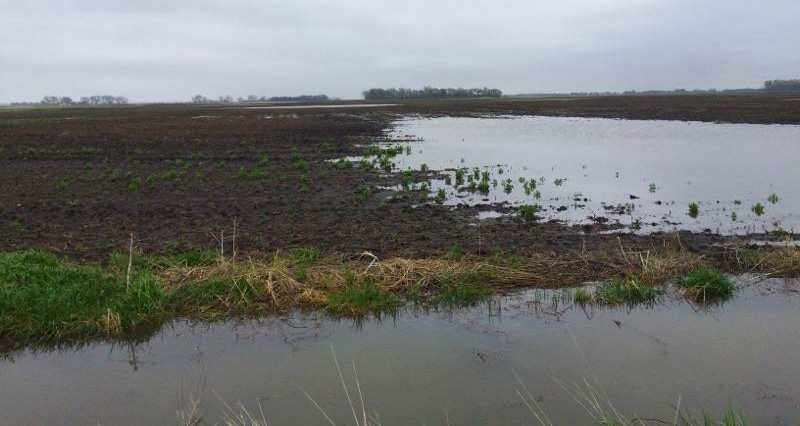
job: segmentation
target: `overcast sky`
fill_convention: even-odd
[[[772,78],[800,78],[800,0],[494,0],[490,1],[448,0],[135,0],[0,0],[0,101],[37,100],[46,95],[114,94],[127,96],[134,101],[184,101],[198,92],[207,96],[283,95],[321,93],[346,98],[359,97],[362,90],[372,87],[475,86],[497,87],[508,93],[703,88],[755,87]]]

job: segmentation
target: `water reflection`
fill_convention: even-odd
[[[549,117],[504,117],[484,118],[439,117],[401,119],[388,135],[392,145],[400,145],[403,153],[392,158],[397,170],[444,170],[446,174],[425,184],[431,195],[428,202],[435,202],[437,194],[445,204],[468,204],[501,203],[511,205],[541,205],[541,217],[574,223],[618,222],[637,232],[680,229],[735,234],[795,230],[800,224],[800,199],[794,197],[796,184],[800,179],[800,126],[780,125],[722,124],[693,122],[617,120],[609,119]]]
[[[38,424],[173,424],[179,384],[204,376],[208,386],[230,403],[239,401],[256,410],[260,402],[271,425],[328,424],[298,389],[303,387],[340,423],[352,417],[329,351],[332,344],[343,367],[352,370],[351,360],[355,362],[368,406],[379,413],[384,424],[445,424],[444,411],[453,425],[530,425],[533,421],[515,393],[517,386],[512,371],[516,371],[556,424],[585,424],[589,419],[553,379],[569,383],[589,376],[585,358],[619,409],[626,413],[671,419],[672,405],[680,394],[685,407],[718,413],[731,403],[745,412],[752,424],[789,424],[799,418],[800,348],[799,281],[776,279],[742,279],[737,297],[722,305],[695,306],[670,296],[657,305],[613,308],[574,305],[572,289],[534,290],[511,294],[474,308],[431,311],[409,310],[393,318],[356,323],[300,314],[249,322],[206,325],[177,322],[142,345],[94,344],[66,352],[19,352],[0,364],[0,410],[7,425]],[[213,395],[208,401],[206,416],[211,424],[220,419],[225,405]]]

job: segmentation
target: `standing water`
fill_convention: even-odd
[[[515,372],[555,425],[595,424],[561,386],[586,381],[603,393],[630,419],[638,416],[671,420],[679,396],[682,408],[697,413],[707,410],[718,417],[729,406],[738,408],[754,425],[795,425],[800,416],[800,303],[797,280],[742,278],[737,298],[721,305],[702,307],[672,298],[652,307],[583,309],[573,304],[568,290],[534,290],[497,298],[479,307],[449,311],[404,312],[395,317],[356,323],[299,315],[265,321],[201,326],[178,322],[141,345],[96,344],[53,352],[23,351],[0,359],[0,410],[3,425],[150,425],[175,424],[175,411],[199,381],[208,387],[205,411],[206,424],[216,424],[224,414],[225,402],[235,409],[238,401],[257,414],[262,410],[271,425],[329,425],[303,392],[307,392],[338,424],[354,424],[331,353],[333,346],[356,406],[360,407],[353,370],[355,364],[368,411],[379,415],[383,425],[538,425],[520,400]]]
[[[563,220],[569,223],[616,222],[644,232],[676,229],[737,234],[800,230],[800,198],[796,197],[800,173],[800,126],[787,125],[717,124],[713,123],[525,116],[521,117],[459,118],[411,118],[399,121],[390,134],[390,139],[404,141],[418,139],[420,143],[408,143],[405,153],[394,160],[400,170],[427,168],[448,171],[449,178],[433,180],[430,185],[433,192],[444,189],[447,204],[474,204],[540,205],[542,218]],[[463,169],[464,181],[458,185],[456,172]]]

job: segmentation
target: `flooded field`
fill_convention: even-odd
[[[258,109],[317,109],[324,108],[322,109],[339,108],[365,108],[386,107],[395,106],[398,104],[390,104],[386,103],[384,104],[320,104],[316,105],[312,104],[284,105],[261,106],[241,107],[240,108],[257,110]]]
[[[614,308],[581,308],[572,304],[572,290],[532,290],[497,298],[476,308],[431,312],[405,311],[394,318],[372,319],[359,324],[300,315],[237,324],[197,325],[178,322],[143,345],[94,344],[78,349],[41,353],[27,351],[13,354],[0,361],[0,407],[4,425],[48,424],[57,425],[93,424],[112,425],[173,424],[180,394],[186,400],[194,382],[203,381],[208,389],[204,415],[210,425],[223,418],[224,400],[235,409],[238,401],[257,414],[260,406],[271,425],[329,425],[302,391],[306,392],[339,424],[352,424],[352,416],[330,352],[333,346],[351,391],[356,393],[352,370],[355,362],[367,409],[378,413],[383,425],[537,425],[517,395],[516,373],[555,424],[588,424],[590,418],[557,382],[567,385],[584,380],[605,390],[617,408],[631,418],[638,416],[671,420],[679,395],[682,407],[697,413],[705,409],[718,416],[729,404],[743,411],[752,425],[790,425],[800,419],[800,328],[798,280],[739,278],[737,296],[726,303],[705,308],[669,297],[652,307]]]
[[[404,153],[393,160],[400,170],[414,169],[446,170],[449,175],[446,179],[433,179],[429,185],[432,194],[439,195],[445,204],[501,204],[505,206],[532,205],[540,217],[574,223],[618,223],[635,231],[646,232],[675,229],[736,234],[800,230],[800,200],[796,196],[796,185],[800,180],[800,125],[720,124],[695,122],[523,116],[511,117],[465,118],[460,117],[410,118],[399,121],[390,133],[390,138],[403,144]],[[484,212],[481,217],[497,217],[491,212]]]

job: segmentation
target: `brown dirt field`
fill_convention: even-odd
[[[618,236],[598,234],[598,227],[569,227],[554,223],[531,225],[512,218],[483,222],[479,229],[473,217],[481,207],[450,208],[434,205],[413,208],[409,200],[386,201],[387,191],[375,191],[366,201],[359,190],[396,183],[399,178],[357,168],[337,169],[328,160],[362,152],[364,144],[381,137],[394,118],[411,113],[438,115],[519,114],[800,124],[800,103],[782,95],[617,97],[545,100],[517,100],[419,101],[383,108],[256,110],[232,106],[157,105],[98,108],[0,109],[0,251],[41,248],[81,259],[105,260],[112,251],[126,251],[130,232],[134,232],[138,247],[152,253],[196,247],[217,247],[220,233],[232,234],[233,222],[237,223],[237,245],[240,251],[270,251],[303,245],[319,246],[323,251],[356,254],[367,250],[379,256],[424,257],[441,253],[456,243],[471,253],[501,250],[514,253],[558,252],[619,247]],[[679,234],[645,236],[619,235],[626,247],[660,246],[668,239],[696,251],[712,252],[718,243],[735,243],[742,239],[706,234]],[[238,178],[240,168],[263,170],[264,178]],[[308,163],[307,173],[298,163]]]

